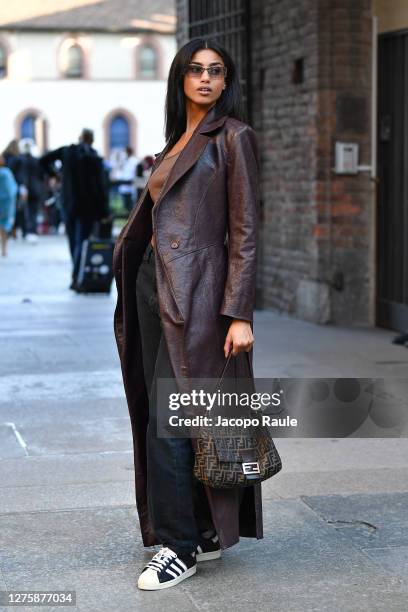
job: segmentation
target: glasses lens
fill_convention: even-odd
[[[187,74],[188,74],[191,76],[201,76],[201,75],[203,72],[203,68],[199,66],[194,65],[190,65],[187,70]]]
[[[221,66],[213,66],[215,67],[210,67],[208,71],[210,75],[211,76],[215,78],[219,78],[223,75],[224,71],[224,68]]]

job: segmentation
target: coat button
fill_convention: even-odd
[[[173,240],[175,241],[172,241],[170,246],[171,246],[172,249],[175,249],[179,247],[179,241],[177,240]]]

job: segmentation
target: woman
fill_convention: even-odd
[[[115,245],[114,270],[118,293],[114,324],[133,433],[137,507],[144,546],[159,544],[163,546],[139,576],[138,588],[152,590],[170,587],[195,573],[198,561],[218,558],[222,550],[237,543],[240,536],[263,538],[260,485],[228,490],[204,487],[193,476],[194,440],[183,438],[165,438],[156,434],[157,407],[155,395],[159,378],[172,378],[178,391],[188,390],[189,379],[218,378],[231,349],[234,376],[248,376],[252,370],[252,323],[255,289],[257,219],[258,215],[258,153],[255,133],[242,119],[242,106],[238,76],[230,55],[217,43],[194,38],[178,51],[170,68],[166,101],[166,146],[156,159],[149,180]]]
[[[14,224],[16,205],[17,185],[12,172],[6,165],[6,161],[3,155],[0,155],[0,230],[1,254],[3,257],[7,256],[7,246],[8,234],[12,229]]]

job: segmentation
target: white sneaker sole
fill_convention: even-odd
[[[137,585],[139,589],[144,590],[159,590],[175,586],[182,581],[187,578],[195,574],[197,570],[197,565],[194,566],[185,571],[183,574],[172,580],[167,582],[148,585],[148,584],[143,585],[143,573],[139,578]]]
[[[221,557],[221,550],[219,549],[220,550],[210,552],[202,553],[198,553],[196,554],[196,558],[197,562],[206,561],[217,559]]]

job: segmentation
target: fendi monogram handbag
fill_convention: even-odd
[[[223,427],[222,431],[216,426],[201,428],[199,437],[195,441],[195,453],[194,474],[196,478],[206,485],[214,488],[221,489],[250,486],[270,478],[281,470],[282,466],[281,459],[276,448],[270,432],[269,427],[259,424],[248,429]],[[222,380],[232,354],[231,351],[227,358],[217,386]],[[252,369],[248,353],[249,370],[253,377]]]

